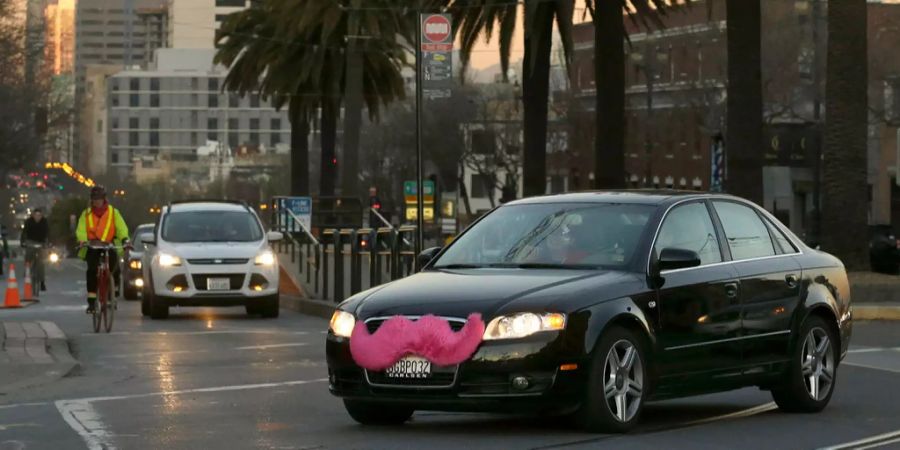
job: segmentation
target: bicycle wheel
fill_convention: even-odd
[[[101,311],[102,305],[99,298],[95,301],[95,309],[92,315],[93,327],[95,333],[99,333],[101,326]]]
[[[112,328],[115,316],[117,300],[115,296],[115,292],[113,284],[113,277],[108,277],[108,286],[106,290],[106,299],[104,311],[104,322],[105,330],[108,334]]]
[[[104,272],[101,267],[98,271],[97,278],[97,296],[95,302],[95,308],[93,316],[93,324],[95,333],[99,333],[105,313],[107,290],[108,292],[107,282],[105,279]]]

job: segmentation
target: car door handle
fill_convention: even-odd
[[[794,274],[789,274],[785,276],[785,281],[787,285],[789,288],[793,288],[797,287],[798,283],[798,277]]]
[[[724,285],[726,295],[729,299],[733,299],[738,297],[739,287],[738,288],[738,283],[729,283]]]

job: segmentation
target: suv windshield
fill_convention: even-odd
[[[189,212],[176,212],[168,214],[163,222],[162,239],[169,242],[183,243],[190,242],[248,242],[259,241],[264,237],[255,216],[247,212],[233,211],[191,211]]]
[[[645,227],[655,207],[647,205],[607,204],[556,204],[506,205],[487,216],[453,243],[434,264],[434,268],[471,267],[568,268],[621,268],[630,263]]]

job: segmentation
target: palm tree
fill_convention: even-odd
[[[219,44],[218,61],[230,67],[224,88],[244,93],[254,91],[273,99],[278,108],[288,105],[292,126],[292,155],[303,159],[299,162],[292,162],[292,187],[302,176],[303,183],[308,185],[308,149],[306,143],[310,121],[320,115],[320,127],[322,154],[320,171],[320,196],[333,195],[336,175],[335,152],[337,125],[346,84],[344,78],[348,63],[348,18],[354,10],[336,2],[323,0],[298,3],[292,0],[274,0],[231,15],[223,24],[218,40]],[[406,63],[406,50],[397,39],[408,19],[388,8],[392,3],[387,0],[367,2],[369,14],[359,22],[358,33],[373,36],[361,51],[362,85],[362,102],[373,120],[377,119],[381,107],[405,96],[401,69]]]
[[[549,85],[554,22],[559,30],[565,51],[564,58],[568,64],[572,51],[572,27],[574,7],[574,0],[524,0],[524,49],[522,95],[524,107],[523,187],[525,196],[541,195],[546,192],[546,151]],[[516,29],[518,0],[453,0],[448,8],[454,13],[454,24],[462,41],[461,58],[465,70],[473,49],[479,38],[484,37],[488,40],[496,32],[499,39],[501,67],[505,81],[509,69],[512,41]]]
[[[869,264],[867,242],[862,237],[867,236],[868,193],[867,170],[867,130],[868,110],[867,87],[868,75],[867,62],[867,0],[846,0],[828,3],[828,27],[826,83],[823,177],[822,245],[824,249],[838,256],[849,269],[866,270]]]
[[[625,117],[625,48],[627,35],[625,29],[624,22],[626,15],[631,15],[633,20],[640,20],[648,30],[652,25],[662,29],[663,24],[660,18],[664,11],[665,6],[661,0],[636,0],[631,2],[636,13],[632,14],[624,0],[586,0],[586,6],[594,21],[594,59],[596,95],[595,122],[596,135],[594,144],[595,148],[595,187],[607,189],[623,188],[625,184],[625,159],[624,155],[626,126]]]
[[[727,101],[727,126],[725,136],[727,156],[727,173],[726,188],[728,192],[746,198],[759,204],[763,205],[762,161],[763,157],[762,116],[763,109],[761,63],[761,13],[759,0],[727,0],[726,4],[728,68]]]

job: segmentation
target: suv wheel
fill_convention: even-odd
[[[260,312],[264,318],[275,318],[279,317],[280,309],[280,301],[279,296],[280,295],[276,294],[264,300],[264,302],[261,306]]]
[[[150,316],[151,312],[151,303],[153,296],[148,283],[144,286],[142,290],[141,305],[141,312],[143,317]]]
[[[151,318],[155,320],[159,320],[168,318],[169,312],[169,308],[164,299],[154,296],[150,301],[150,312]]]

